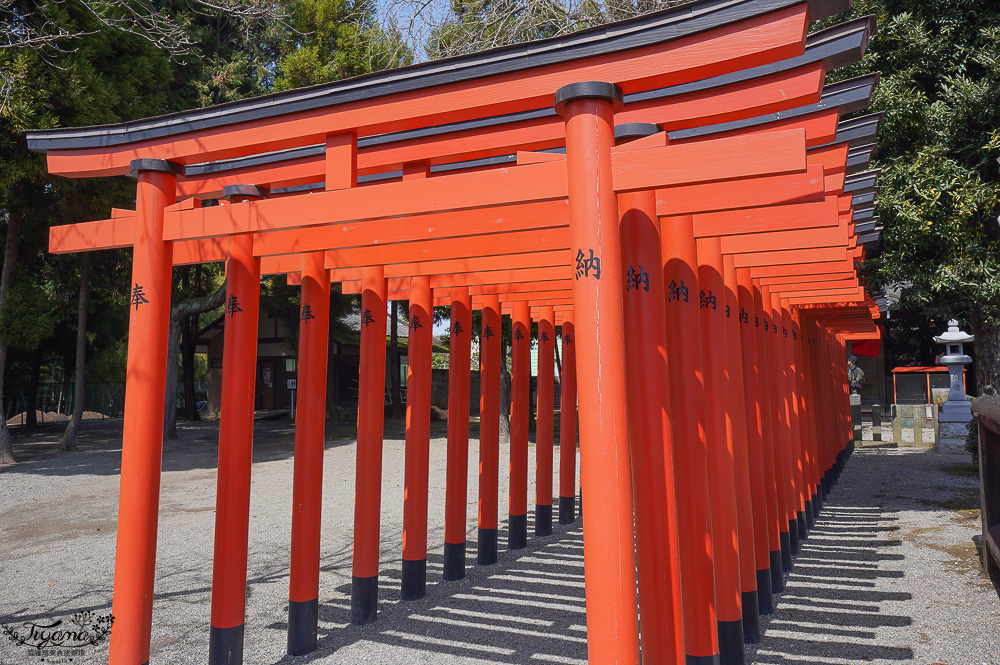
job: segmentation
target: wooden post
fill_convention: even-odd
[[[452,289],[451,322],[449,356],[448,442],[447,447],[445,525],[444,558],[444,580],[449,581],[463,579],[465,575],[467,494],[468,474],[468,446],[470,395],[471,313],[471,300],[468,286]]]
[[[430,421],[433,296],[428,276],[419,276],[411,278],[410,285],[406,427],[405,442],[405,472],[401,596],[403,600],[416,600],[426,595],[426,571]]]
[[[565,118],[571,244],[579,384],[582,485],[586,487],[584,551],[589,662],[593,665],[637,665],[639,661],[638,621],[632,507],[631,472],[629,458],[624,367],[622,281],[618,228],[619,214],[612,181],[611,158],[614,107],[621,105],[622,91],[610,83],[588,82],[565,86],[555,93],[555,110]]]
[[[634,498],[635,528],[641,644],[644,663],[682,663],[685,659],[679,547],[673,445],[670,427],[670,391],[666,344],[663,272],[655,191],[619,194],[622,263],[625,273],[624,313],[625,318],[626,372],[630,397],[628,401],[630,445]]]
[[[555,341],[554,310],[552,306],[542,307],[538,325],[538,369],[536,433],[536,485],[535,536],[551,536],[552,530],[553,435],[554,403],[554,351]]]
[[[480,336],[481,385],[480,394],[480,449],[479,484],[478,543],[477,561],[478,565],[493,565],[497,560],[498,503],[499,449],[500,386],[501,376],[501,314],[499,295],[484,296],[482,314],[482,328]]]
[[[735,259],[732,255],[724,255],[723,261],[726,343],[728,357],[727,370],[727,382],[729,386],[731,429],[733,441],[738,520],[739,526],[740,578],[742,601],[744,638],[747,643],[756,643],[760,640],[759,617],[762,611],[761,595],[766,593],[766,607],[771,606],[769,573],[765,592],[761,590],[759,568],[767,569],[768,561],[766,539],[757,542],[756,501],[762,501],[763,519],[766,523],[766,506],[762,497],[756,499],[751,475],[751,450],[744,371],[745,360],[741,339],[741,323]],[[756,440],[755,451],[760,448]]]
[[[708,464],[711,499],[716,597],[720,662],[724,665],[742,665],[744,640],[740,564],[738,506],[736,492],[736,462],[730,412],[729,380],[727,376],[728,357],[725,312],[725,292],[721,243],[719,237],[707,237],[696,240],[700,318],[700,336],[704,343],[702,347],[702,375],[704,383]]]
[[[382,449],[383,439],[386,348],[386,282],[382,265],[363,268],[361,351],[359,383],[358,430],[355,501],[355,525],[352,579],[352,622],[359,625],[373,622],[377,617]]]
[[[295,426],[295,455],[294,460],[288,639],[288,654],[303,655],[315,651],[317,639],[323,468],[324,452],[330,292],[330,278],[324,267],[325,252],[311,252],[303,255],[297,370],[296,375],[298,398]]]
[[[562,326],[562,361],[560,381],[560,423],[559,524],[569,524],[576,521],[576,466],[577,444],[577,379],[575,333],[572,313],[568,312],[565,316]]]
[[[702,374],[702,344],[697,259],[692,216],[661,218],[661,250],[664,268],[667,351],[669,365],[673,440],[679,442],[674,448],[674,457],[682,578],[685,645],[688,662],[706,663],[717,662],[719,656],[713,530],[712,490],[709,477],[709,452],[706,434],[705,395]]]
[[[508,549],[523,549],[527,542],[527,484],[530,374],[530,330],[531,326],[530,307],[528,301],[517,301],[514,306],[512,321],[512,361],[510,443]]]
[[[162,160],[138,159],[131,162],[131,172],[138,177],[132,273],[128,287],[130,294],[126,387],[119,507],[112,608],[116,621],[110,640],[109,664],[114,665],[144,665],[149,658],[162,449],[167,349],[171,291],[172,243],[162,241],[164,208],[175,202],[177,174],[183,173],[183,166]]]

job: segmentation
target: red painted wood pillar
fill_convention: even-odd
[[[667,354],[669,367],[674,456],[683,596],[682,600],[687,663],[717,662],[719,657],[714,558],[712,497],[708,470],[709,454],[706,432],[705,397],[703,378],[701,322],[697,259],[692,216],[661,218],[661,250],[664,266]]]
[[[530,397],[530,332],[531,324],[529,303],[525,301],[514,302],[512,321],[512,360],[510,445],[508,549],[523,549],[527,542],[527,492],[528,440]]]
[[[800,368],[799,378],[802,395],[802,417],[800,421],[803,425],[803,439],[805,456],[806,510],[807,526],[812,527],[819,510],[817,453],[818,425],[817,411],[812,382],[813,372],[806,335],[807,329],[798,308],[792,308],[793,325],[792,330],[794,351],[796,355],[797,364]]]
[[[323,469],[324,455],[330,290],[330,277],[324,266],[325,252],[303,253],[296,383],[298,400],[296,405],[289,605],[288,640],[287,650],[290,655],[303,655],[315,650],[317,640]]]
[[[768,428],[771,451],[770,458],[776,501],[776,511],[772,517],[777,522],[781,547],[781,568],[783,572],[790,571],[792,566],[790,534],[788,527],[785,485],[784,451],[782,441],[782,429],[780,415],[781,403],[776,376],[776,365],[774,351],[773,324],[770,314],[770,295],[757,286],[754,292],[754,299],[761,325],[758,331],[761,343],[759,350],[762,401],[765,407],[763,411],[764,421]],[[772,584],[775,578],[772,570]]]
[[[560,382],[560,427],[559,524],[570,524],[576,521],[576,466],[577,444],[577,379],[575,333],[572,313],[566,312],[561,328],[562,340],[562,358]]]
[[[740,575],[739,518],[736,490],[736,459],[731,419],[725,310],[725,293],[721,240],[717,237],[705,237],[696,240],[698,268],[699,300],[701,314],[702,368],[705,392],[706,427],[709,461],[708,465],[712,505],[713,544],[716,585],[716,608],[718,619],[720,662],[724,665],[742,665],[744,640],[742,596]]]
[[[779,299],[779,309],[782,327],[780,342],[784,347],[787,368],[788,393],[790,398],[791,448],[793,478],[795,489],[792,507],[794,511],[800,541],[808,536],[805,514],[805,498],[806,500],[802,427],[801,398],[799,383],[801,367],[795,353],[792,336],[793,331],[792,318],[786,301]]]
[[[468,287],[452,288],[452,302],[450,312],[451,323],[449,353],[449,384],[445,524],[444,559],[444,578],[447,582],[465,578],[466,533],[470,392],[471,316],[471,299]]]
[[[791,431],[790,403],[787,374],[789,369],[781,338],[781,315],[776,306],[777,294],[772,294],[768,286],[763,286],[761,290],[766,314],[770,317],[772,327],[768,339],[773,361],[773,372],[777,411],[776,415],[778,426],[781,456],[781,482],[779,496],[784,495],[783,521],[778,527],[784,526],[788,530],[790,551],[793,556],[799,553],[800,547],[797,523],[793,506],[795,489],[791,450]]]
[[[666,320],[664,309],[663,265],[660,250],[660,232],[654,190],[619,194],[622,265],[625,271],[624,312],[630,446],[634,505],[641,645],[644,664],[681,663],[685,660],[677,511],[672,438],[670,428],[670,392],[666,348]],[[653,134],[659,129],[652,125]]]
[[[734,449],[736,490],[739,527],[740,574],[745,642],[754,643],[760,640],[759,615],[772,609],[767,544],[766,538],[758,538],[756,530],[766,525],[766,502],[761,481],[758,497],[753,485],[751,456],[760,454],[759,432],[750,433],[751,426],[756,429],[756,422],[751,423],[748,413],[744,370],[745,356],[741,337],[742,319],[738,296],[737,274],[734,255],[725,255],[723,259],[725,300],[727,362],[727,379],[729,386],[731,425]],[[762,590],[760,568],[764,568],[766,574]],[[758,512],[756,501],[762,502]],[[751,450],[753,435],[757,436]]]
[[[426,596],[426,572],[430,421],[432,371],[431,367],[433,316],[433,296],[429,276],[417,276],[410,279],[409,323],[405,444],[403,548],[401,570],[401,599],[416,600]],[[425,162],[403,164],[403,181],[426,178],[429,174],[429,165]]]
[[[589,663],[593,665],[635,665],[639,662],[638,625],[632,509],[631,469],[629,460],[623,338],[622,279],[618,228],[619,214],[612,181],[611,154],[615,106],[621,107],[621,90],[610,83],[586,82],[564,86],[555,94],[555,108],[566,120],[567,169],[574,302],[577,329],[582,485],[586,488],[585,503],[584,551]]]
[[[403,542],[401,581],[401,596],[403,600],[416,600],[426,595],[426,573],[430,418],[432,373],[431,366],[433,318],[433,297],[429,276],[416,276],[410,280],[406,421],[405,448]]]
[[[353,552],[352,589],[352,623],[361,625],[374,621],[377,617],[382,449],[383,441],[386,347],[386,310],[387,288],[382,265],[362,269],[362,327],[361,334],[355,503],[355,528]]]
[[[499,468],[499,429],[501,362],[501,309],[499,295],[484,295],[480,340],[481,379],[480,398],[480,439],[478,541],[477,564],[490,565],[497,563]]]
[[[765,494],[767,525],[765,531],[769,550],[770,576],[772,593],[781,591],[784,587],[783,579],[777,493],[774,466],[774,449],[769,405],[767,375],[759,292],[754,285],[748,269],[737,270],[741,314],[747,313],[745,332],[742,339],[752,364],[744,364],[745,375],[748,379],[746,386],[749,394],[753,393],[754,403],[749,407],[756,416],[757,429],[760,437],[760,455],[751,459],[760,459],[755,466],[761,475]]]
[[[130,295],[125,408],[118,521],[112,607],[115,623],[110,639],[109,663],[113,665],[144,665],[149,659],[162,449],[168,333],[171,295],[172,243],[162,241],[164,208],[175,203],[177,174],[183,174],[183,166],[162,160],[141,159],[131,162],[131,173],[138,177],[132,273],[128,286]]]
[[[538,324],[538,350],[536,440],[536,486],[535,535],[540,536],[552,535],[552,527],[554,404],[554,351],[555,341],[554,310],[552,306],[542,307]]]
[[[229,256],[226,267],[227,292],[223,313],[224,318],[223,367],[219,436],[217,494],[209,651],[209,665],[236,665],[243,662],[243,648],[247,579],[248,538],[257,347],[257,334],[260,292],[260,258],[253,255],[253,236],[244,234],[229,237]],[[257,194],[248,197],[241,186],[224,188],[224,197],[234,204],[261,197]]]

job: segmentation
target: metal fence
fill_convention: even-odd
[[[71,417],[76,400],[75,383],[40,383],[35,402],[36,420],[38,424],[67,421]],[[86,383],[84,394],[84,420],[122,418],[124,409],[124,383]],[[9,426],[14,427],[26,425],[28,417],[28,398],[30,390],[29,384],[15,384],[4,390],[4,416]]]
[[[40,383],[35,405],[37,424],[69,421],[72,414],[76,399],[75,383]],[[85,386],[84,397],[84,420],[97,420],[123,417],[125,397],[125,383],[95,383],[87,382]],[[6,388],[4,396],[4,416],[9,427],[18,427],[27,424],[28,398],[30,389],[28,384],[15,384]],[[207,388],[207,382],[195,382],[195,392],[202,400]],[[183,407],[184,395],[183,386],[179,384],[177,394],[177,408]]]

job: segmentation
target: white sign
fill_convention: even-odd
[[[286,389],[291,390],[296,390],[296,382],[297,382],[296,378],[286,378]]]

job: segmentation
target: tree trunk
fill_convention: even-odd
[[[38,397],[40,373],[40,369],[42,360],[42,349],[39,347],[34,350],[32,357],[32,363],[26,399],[26,413],[25,430],[33,430],[37,427]]]
[[[511,376],[506,362],[507,354],[507,343],[506,339],[502,339],[501,344],[501,361],[500,404],[499,431],[499,439],[501,443],[509,444],[510,438],[510,382]]]
[[[181,353],[182,355],[185,413],[186,418],[192,422],[199,421],[200,417],[197,407],[195,385],[195,362],[196,341],[195,337],[197,333],[199,314],[191,314],[182,325]]]
[[[177,375],[181,332],[183,323],[190,315],[202,313],[214,309],[222,304],[225,300],[226,288],[225,282],[215,293],[207,296],[186,299],[172,306],[168,334],[167,379],[164,418],[164,439],[177,439],[176,424]]]
[[[974,390],[976,395],[982,395],[987,393],[987,387],[992,387],[996,392],[1000,392],[1000,307],[986,308],[976,305],[973,309],[973,333],[975,337],[974,344],[976,368],[976,387],[968,386],[969,391]]]
[[[22,225],[22,221],[19,215],[15,214],[9,217],[6,246],[5,246],[3,267],[0,273],[0,316],[3,312],[18,257],[18,248]],[[3,400],[4,377],[8,353],[8,344],[0,337],[0,465],[17,463],[13,453],[11,438],[6,422],[7,418]]]
[[[81,262],[81,271],[79,292],[78,325],[76,347],[75,370],[74,405],[72,416],[60,441],[60,450],[76,450],[76,437],[82,420],[84,409],[87,321],[89,302],[89,288],[90,254],[83,252]]]
[[[395,420],[404,418],[405,414],[403,407],[401,393],[401,377],[400,358],[398,342],[398,309],[399,301],[395,300],[392,303],[390,359],[392,410],[392,416]]]

